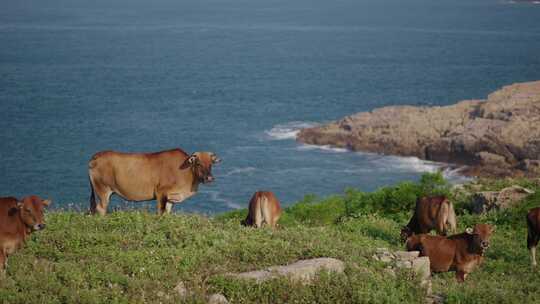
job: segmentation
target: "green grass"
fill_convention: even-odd
[[[426,181],[384,188],[372,193],[364,193],[354,190],[324,199],[308,196],[302,201],[286,209],[278,230],[245,228],[238,224],[246,215],[246,210],[230,212],[213,218],[180,214],[160,217],[141,211],[114,212],[105,217],[97,217],[71,212],[52,212],[47,214],[47,229],[34,234],[23,249],[10,257],[7,273],[0,280],[0,303],[180,303],[205,303],[205,294],[221,292],[233,303],[423,303],[423,292],[407,273],[401,273],[396,280],[384,272],[385,265],[370,258],[377,247],[386,247],[396,250],[402,248],[399,238],[399,228],[407,222],[410,211],[399,206],[399,199],[408,204],[427,191],[448,191],[447,185],[433,182],[438,176],[428,177]],[[498,225],[485,263],[462,284],[456,283],[452,273],[433,275],[433,292],[443,294],[449,303],[528,303],[540,301],[540,273],[530,269],[526,240],[525,213],[529,207],[540,206],[540,193],[525,200],[522,207],[482,216],[470,215],[465,208],[459,210],[459,230],[478,222],[490,222]],[[303,258],[334,257],[346,262],[345,274],[321,273],[312,285],[302,285],[283,278],[260,284],[226,277],[226,273],[254,270],[274,265],[283,265]],[[194,293],[187,299],[180,300],[173,290],[180,280]],[[466,206],[466,196],[460,196],[459,205]]]

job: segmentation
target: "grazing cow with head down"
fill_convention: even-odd
[[[248,226],[253,226],[257,228],[261,227],[265,223],[273,228],[277,225],[276,224],[280,217],[282,210],[280,206],[280,202],[272,192],[266,191],[256,191],[252,197],[249,203],[249,210],[248,214],[246,218],[242,223],[243,225]]]
[[[192,196],[197,192],[200,183],[211,183],[214,179],[211,172],[212,165],[221,161],[213,152],[196,152],[190,155],[179,149],[154,153],[125,153],[110,151],[99,152],[93,156],[89,163],[89,176],[91,187],[90,209],[92,213],[106,214],[111,194],[115,193],[127,200],[134,201],[143,201],[156,199],[158,214],[170,213],[174,203],[179,203]],[[100,200],[96,203],[96,196]]]
[[[4,197],[0,198],[0,270],[7,268],[7,258],[18,249],[22,247],[28,236],[34,231],[38,231],[45,228],[44,217],[44,208],[50,205],[50,200],[43,200],[37,196],[28,196],[20,201],[13,197]]]
[[[448,231],[455,232],[456,230],[456,218],[453,205],[445,196],[435,196],[433,197],[422,197],[417,200],[414,213],[408,224],[401,229],[401,238],[404,241],[413,234],[421,234],[428,233],[433,229],[435,229],[439,235],[446,235]]]
[[[538,243],[540,239],[540,207],[532,209],[528,212],[526,219],[528,228],[527,246],[530,251],[531,263],[533,267],[537,266],[536,257],[536,248]]]
[[[480,265],[483,261],[484,255],[489,246],[490,238],[495,228],[487,224],[476,224],[474,229],[468,228],[465,233],[458,234],[447,237],[441,236],[434,236],[426,234],[420,234],[414,235],[408,238],[406,245],[408,251],[420,251],[420,256],[429,256],[431,271],[438,272],[456,271],[456,277],[459,282],[463,282],[469,273],[473,271],[475,267]]]

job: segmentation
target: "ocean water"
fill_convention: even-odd
[[[322,196],[339,193],[350,186],[368,191],[404,180],[416,180],[423,172],[436,170],[439,165],[414,159],[350,152],[340,149],[297,144],[294,139],[298,128],[337,119],[345,115],[387,105],[447,105],[463,99],[481,98],[505,84],[540,79],[540,5],[492,0],[341,0],[337,1],[319,0],[163,0],[147,1],[20,0],[0,2],[0,196],[36,194],[53,199],[56,207],[87,209],[89,193],[87,163],[92,154],[100,150],[155,151],[178,147],[189,151],[215,151],[224,161],[213,170],[217,180],[211,185],[202,185],[197,195],[174,209],[180,211],[212,214],[246,206],[251,194],[258,189],[273,190],[286,206],[310,193]],[[117,197],[112,205],[121,208],[127,206],[152,207],[153,203],[139,204],[123,202]]]

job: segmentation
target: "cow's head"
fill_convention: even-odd
[[[470,228],[466,228],[466,233],[472,236],[472,243],[469,244],[471,251],[477,254],[484,255],[485,251],[489,248],[490,244],[490,238],[494,231],[495,231],[495,227],[488,224],[478,224],[474,226],[474,229]]]
[[[198,181],[204,183],[208,183],[213,182],[214,178],[211,172],[212,166],[214,164],[221,162],[221,160],[214,153],[210,152],[195,152],[186,159],[181,166],[180,169],[184,169],[191,168],[194,176]]]
[[[51,200],[44,200],[35,195],[26,197],[21,201],[16,204],[20,212],[20,216],[23,222],[27,227],[31,231],[35,231],[42,230],[46,227],[44,220],[44,208],[51,204]]]
[[[407,226],[403,226],[405,227],[402,227],[400,234],[401,241],[404,243],[406,242],[409,237],[413,235],[413,232],[411,228]]]

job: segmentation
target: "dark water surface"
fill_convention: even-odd
[[[540,5],[507,3],[495,0],[434,1],[430,0],[346,0],[342,1],[302,0],[159,1],[1,0],[0,10],[0,194],[21,196],[32,193],[52,198],[57,207],[75,206],[86,209],[89,195],[87,163],[92,154],[99,150],[150,151],[181,147],[187,151],[216,151],[225,161],[215,169],[216,182],[210,186],[201,186],[200,193],[175,210],[214,213],[245,206],[252,192],[258,189],[272,189],[287,205],[309,193],[324,195],[338,193],[349,187],[371,190],[403,180],[418,178],[421,172],[435,169],[435,165],[412,158],[386,157],[296,144],[293,138],[298,127],[336,119],[348,114],[386,105],[411,104],[447,105],[462,99],[485,97],[489,92],[509,83],[540,79]]]

